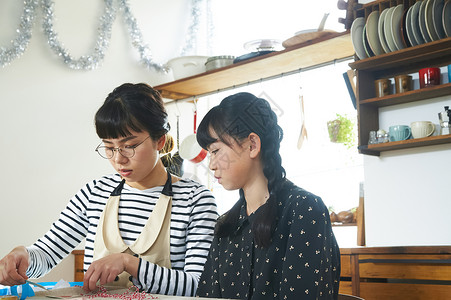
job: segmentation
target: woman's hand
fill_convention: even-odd
[[[97,281],[100,285],[104,285],[111,282],[114,282],[118,275],[125,271],[134,277],[137,277],[137,275],[139,264],[139,258],[133,256],[128,254],[122,253],[115,253],[95,261],[89,267],[84,276],[83,289],[87,291],[94,291],[97,287]]]
[[[26,274],[26,271],[29,265],[29,255],[25,247],[19,246],[14,248],[10,253],[0,260],[0,284],[9,286],[18,285],[24,284],[28,277]]]

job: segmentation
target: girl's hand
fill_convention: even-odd
[[[15,248],[3,258],[0,261],[0,284],[9,286],[18,285],[24,284],[28,277],[26,274],[26,271],[29,265],[29,255],[25,247],[19,246]]]
[[[84,275],[83,288],[86,291],[94,291],[97,287],[97,283],[104,285],[111,282],[114,282],[118,275],[125,271],[136,278],[139,264],[139,259],[128,254],[122,253],[115,253],[100,259],[93,262],[92,263]]]

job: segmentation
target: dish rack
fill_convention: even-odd
[[[397,32],[399,38],[393,37],[395,44],[399,45],[402,37],[402,40],[403,47],[396,46],[397,49],[392,49],[389,51],[385,49],[376,54],[372,45],[370,50],[366,52],[368,57],[372,57],[384,54],[386,53],[398,51],[403,49],[413,47],[421,44],[425,44],[446,38],[451,36],[451,25],[445,25],[440,21],[440,27],[438,30],[435,23],[433,26],[429,22],[433,22],[431,17],[429,18],[426,17],[427,21],[418,19],[419,25],[422,31],[426,31],[426,38],[423,34],[423,32],[419,33],[411,28],[416,27],[411,24],[418,24],[409,21],[407,26],[405,25],[406,19],[410,15],[412,15],[409,10],[415,11],[411,9],[414,5],[421,3],[421,5],[420,13],[423,13],[423,19],[426,12],[426,5],[429,14],[434,8],[435,4],[441,2],[438,0],[378,0],[366,4],[354,5],[353,22],[358,18],[363,19],[367,22],[369,16],[374,12],[378,12],[379,14],[378,18],[388,11],[390,9],[392,10],[397,7],[396,11],[401,14],[396,14],[401,25],[400,32]],[[411,33],[412,37],[415,33],[416,36],[420,35],[420,42],[412,41],[412,39],[409,35],[409,29],[414,32]],[[445,5],[451,6],[451,3],[445,3],[450,0],[441,0],[443,7],[443,1]],[[402,4],[402,8],[401,13],[399,9],[400,4]],[[356,60],[364,58],[357,56],[356,54]],[[367,41],[364,41],[365,46],[369,46]],[[437,30],[442,31],[437,34]],[[384,47],[388,48],[387,43]],[[381,42],[382,46],[385,45]],[[421,11],[422,8],[425,11]],[[430,24],[424,24],[425,22]],[[430,27],[433,27],[431,30]],[[402,20],[401,19],[402,14]]]

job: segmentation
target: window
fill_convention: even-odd
[[[282,162],[287,172],[287,178],[299,186],[321,197],[327,206],[332,208],[337,212],[357,207],[359,198],[359,186],[363,179],[363,158],[358,153],[356,143],[351,149],[341,143],[330,142],[327,126],[328,121],[335,119],[337,113],[348,117],[356,123],[356,111],[351,101],[343,76],[348,69],[348,62],[342,62],[280,78],[222,92],[199,99],[198,104],[198,120],[200,120],[210,108],[218,104],[226,96],[242,91],[250,92],[271,102],[279,117],[279,123],[284,131],[284,138],[281,145]],[[233,1],[211,1],[211,8],[214,24],[213,40],[208,46],[211,55],[240,55],[250,52],[242,47],[245,42],[261,38],[271,38],[283,40],[293,36],[295,32],[318,27],[324,13],[330,13],[325,28],[340,31],[344,31],[344,25],[337,22],[338,17],[345,17],[345,12],[336,9],[336,1],[309,2],[303,1]],[[185,162],[185,173],[196,178],[208,186],[216,196],[220,213],[227,211],[236,201],[238,197],[237,191],[225,191],[209,173],[207,159],[196,165]],[[340,246],[354,246],[356,242],[356,227],[335,229]],[[301,97],[303,97],[305,122],[308,138],[299,150],[297,146],[301,127]]]

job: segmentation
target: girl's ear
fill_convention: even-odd
[[[162,150],[165,145],[166,141],[166,137],[167,139],[166,135],[162,135],[159,139],[157,145],[157,150],[160,151]]]
[[[250,142],[250,156],[251,158],[255,158],[260,154],[261,148],[261,140],[259,136],[255,133],[253,133],[253,132],[249,134],[248,138]]]

